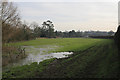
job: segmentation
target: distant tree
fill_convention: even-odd
[[[30,26],[33,30],[34,36],[36,37],[40,37],[41,35],[41,29],[39,25],[35,22],[33,22],[33,24],[32,22]]]
[[[49,38],[54,37],[54,27],[53,23],[49,20],[48,20],[44,22],[43,22],[42,26],[43,24],[43,31],[44,29],[47,34],[46,36]]]
[[[76,37],[76,33],[75,30],[71,30],[73,31],[69,31],[69,37]]]
[[[55,36],[58,37],[59,35],[57,29],[55,32]]]
[[[67,31],[63,32],[63,37],[69,37],[69,33],[70,32]]]
[[[36,29],[34,28],[39,27],[38,23],[34,22],[33,21],[30,25],[31,30],[32,29]]]
[[[82,31],[81,33],[79,29],[76,33],[76,37],[82,37]]]
[[[41,28],[40,27],[36,27],[34,30],[34,33],[35,37],[40,37],[41,35]]]
[[[47,31],[46,22],[43,22],[41,29],[41,37],[47,37],[47,33],[48,35]]]
[[[23,26],[23,35],[25,40],[29,40],[29,31],[28,33],[29,28],[28,28],[26,23],[24,23]]]
[[[112,30],[107,33],[110,35],[110,36],[114,34],[114,32]]]

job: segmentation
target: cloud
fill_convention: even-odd
[[[116,2],[77,2],[69,3],[71,2],[64,3],[52,2],[48,3],[38,2],[20,2],[22,3],[17,3],[19,8],[21,12],[22,18],[27,21],[31,23],[31,22],[35,21],[40,24],[44,21],[48,19],[52,20],[56,26],[55,26],[57,30],[70,30],[74,29],[79,30],[77,29],[88,30],[92,30],[90,29],[97,30],[97,29],[104,30],[112,30],[116,31],[118,17],[117,4]],[[102,26],[100,28],[96,27],[98,26]],[[92,27],[89,27],[90,26]]]

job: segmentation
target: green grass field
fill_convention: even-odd
[[[43,45],[55,45],[64,46],[60,48],[59,47],[58,51],[74,51],[74,54],[73,54],[66,58],[58,59],[49,59],[44,61],[39,64],[35,63],[33,63],[30,65],[26,65],[19,67],[12,68],[5,72],[3,72],[3,78],[63,78],[61,77],[66,78],[116,78],[120,77],[118,75],[119,66],[118,55],[117,49],[113,41],[114,40],[104,39],[98,39],[80,38],[64,38],[62,39],[40,39],[28,41],[15,43],[9,44],[12,45],[30,45],[34,46]]]
[[[97,39],[83,38],[61,38],[47,39],[41,39],[37,38],[39,39],[34,40],[19,42],[15,43],[11,43],[8,45],[19,46],[35,46],[50,45],[56,45],[60,47],[55,51],[59,52],[58,51],[62,52],[63,51],[77,51],[84,50],[91,46],[95,45],[101,42],[106,41],[106,39]]]

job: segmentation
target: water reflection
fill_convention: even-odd
[[[72,54],[72,52],[58,52],[56,53],[43,54],[40,54],[40,53],[36,55],[33,54],[29,54],[25,60],[24,59],[24,64],[28,64],[28,62],[38,62],[38,63],[46,59],[55,58],[62,58],[66,57],[70,54]]]
[[[27,64],[31,64],[33,62],[38,62],[38,63],[46,59],[55,58],[62,58],[66,57],[71,54],[73,54],[73,52],[62,52],[52,53],[48,53],[49,51],[54,50],[59,46],[47,46],[41,47],[37,46],[39,47],[29,46],[22,46],[26,48],[26,54],[29,55],[25,58],[17,62],[12,63],[6,66],[6,67],[19,66]]]

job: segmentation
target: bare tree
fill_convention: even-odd
[[[17,30],[18,27],[20,27],[21,23],[19,14],[16,6],[13,6],[15,5],[11,2],[5,1],[6,2],[2,2],[4,1],[0,2],[1,7],[0,8],[1,12],[1,16],[0,20],[2,21],[2,41],[5,42],[9,42],[15,34]]]
[[[30,24],[30,28],[33,29],[37,28],[35,27],[41,27],[37,24],[39,23],[33,22]]]
[[[17,27],[20,23],[20,17],[16,6],[14,6],[12,2],[1,2],[1,14],[2,24],[9,24],[14,27]]]

